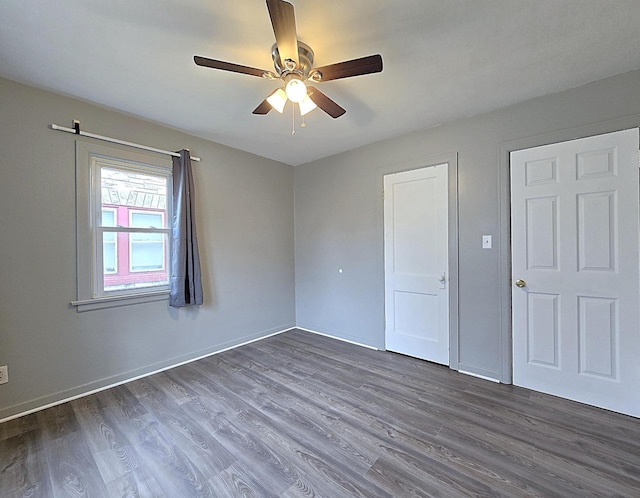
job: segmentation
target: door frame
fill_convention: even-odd
[[[622,118],[548,133],[501,143],[498,147],[498,170],[499,222],[500,234],[498,240],[500,300],[500,382],[512,385],[513,369],[512,332],[512,314],[511,305],[512,299],[511,270],[512,266],[511,255],[511,229],[510,152],[579,139],[636,128],[640,128],[640,113]]]
[[[449,369],[458,370],[459,358],[458,275],[458,175],[457,152],[441,155],[433,156],[423,159],[418,159],[400,164],[388,165],[377,169],[377,185],[379,194],[377,205],[377,224],[379,228],[379,245],[382,257],[380,263],[382,270],[382,299],[383,319],[384,321],[384,293],[386,278],[384,266],[385,259],[384,236],[384,176],[391,174],[426,168],[446,163],[448,172],[448,253],[449,267],[448,271],[449,327]],[[383,324],[383,348],[386,340],[386,324]]]

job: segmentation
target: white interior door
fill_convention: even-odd
[[[441,165],[384,176],[385,301],[386,331],[386,349],[442,364],[449,365],[448,280],[448,164]]]
[[[635,416],[640,416],[639,231],[638,130],[630,130],[524,150],[511,153],[512,287],[513,336],[513,384]]]

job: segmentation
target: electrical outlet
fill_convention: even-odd
[[[0,366],[0,384],[3,384],[8,382],[8,366],[4,365],[6,366]]]

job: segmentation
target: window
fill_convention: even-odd
[[[134,292],[138,289],[168,288],[168,256],[167,243],[169,230],[166,224],[168,208],[168,178],[166,170],[155,170],[147,165],[132,164],[119,159],[99,157],[91,160],[91,172],[94,179],[93,185],[100,185],[100,191],[93,194],[96,212],[100,209],[102,222],[95,230],[96,246],[102,248],[101,254],[96,254],[96,261],[102,257],[104,270],[102,275],[94,272],[93,298]],[[111,256],[111,246],[116,240],[117,252],[121,255],[114,272],[108,272]],[[113,212],[115,208],[117,222],[105,223],[105,214]]]
[[[171,219],[171,161],[153,154],[139,153],[77,141],[76,145],[78,261],[78,300],[73,302],[82,311],[167,298],[169,285],[169,257],[170,229],[167,221]]]

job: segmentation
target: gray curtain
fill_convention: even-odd
[[[199,305],[203,303],[200,265],[194,212],[195,196],[189,150],[184,149],[180,151],[180,157],[173,157],[173,214],[171,256],[170,307],[183,307],[189,305]]]

